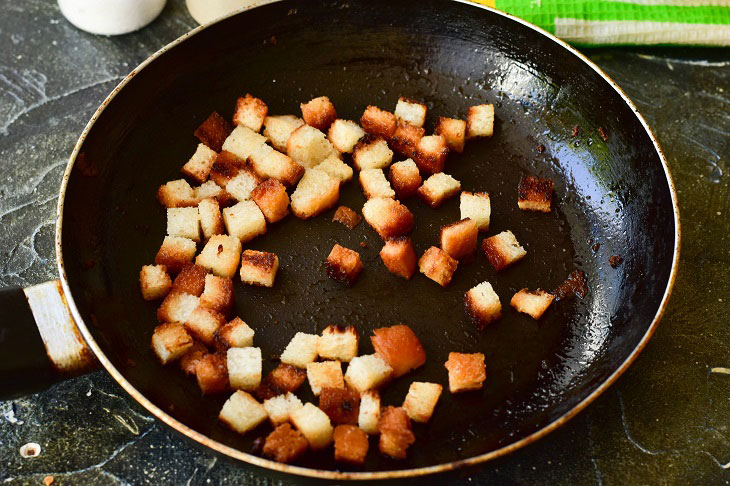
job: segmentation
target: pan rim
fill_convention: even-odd
[[[167,44],[151,55],[130,72],[112,91],[104,100],[92,116],[79,137],[71,154],[61,182],[56,214],[55,246],[59,275],[69,308],[81,333],[99,361],[120,386],[149,412],[174,430],[220,454],[263,468],[296,475],[333,480],[368,480],[406,478],[434,474],[483,463],[508,454],[542,438],[563,425],[584,409],[617,381],[643,350],[653,335],[666,310],[677,275],[680,255],[681,237],[680,219],[677,192],[664,154],[653,132],[634,104],[617,83],[586,56],[564,41],[543,29],[519,18],[493,8],[466,0],[451,0],[459,3],[482,9],[506,18],[534,31],[571,53],[593,70],[616,91],[638,119],[652,143],[661,163],[670,192],[675,226],[675,240],[671,270],[663,296],[651,323],[639,342],[620,366],[586,397],[561,416],[528,436],[498,449],[472,457],[442,464],[417,468],[370,472],[345,472],[310,468],[280,463],[247,453],[214,440],[179,421],[150,401],[125,378],[107,357],[94,338],[83,320],[72,295],[63,259],[62,244],[63,213],[66,191],[73,167],[87,136],[106,107],[136,74],[167,52],[196,34],[229,18],[272,2],[268,1],[239,9],[213,22],[199,26]]]

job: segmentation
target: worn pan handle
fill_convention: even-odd
[[[0,399],[9,399],[39,391],[60,380],[93,369],[97,362],[80,333],[72,317],[59,280],[45,283],[26,288],[15,287],[0,289]]]

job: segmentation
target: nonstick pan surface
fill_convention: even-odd
[[[58,244],[61,273],[80,327],[104,365],[137,400],[178,431],[218,451],[264,467],[323,477],[353,477],[349,472],[368,471],[370,478],[434,472],[488,459],[530,441],[561,424],[593,399],[624,370],[650,337],[666,304],[678,258],[679,230],[674,193],[663,157],[646,125],[625,96],[594,65],[549,35],[501,13],[461,2],[359,0],[346,2],[279,2],[229,17],[169,46],[131,74],[108,99],[83,134],[64,182],[67,194],[61,199]],[[373,352],[368,338],[372,329],[404,322],[417,333],[427,353],[427,364],[384,389],[383,405],[400,405],[411,381],[448,382],[444,364],[450,351],[485,353],[488,377],[482,391],[452,396],[446,389],[429,424],[413,426],[417,439],[404,462],[382,458],[373,439],[366,464],[357,470],[334,463],[331,450],[309,454],[293,468],[249,455],[255,438],[268,434],[266,426],[242,437],[224,428],[216,418],[226,396],[202,397],[196,383],[174,366],[160,367],[149,347],[157,304],[142,301],[138,286],[139,267],[152,262],[165,233],[165,211],[154,198],[158,185],[180,177],[180,168],[197,146],[192,132],[214,110],[230,118],[236,97],[250,92],[266,101],[272,114],[299,114],[299,103],[321,95],[330,96],[341,118],[358,120],[368,103],[392,110],[400,95],[428,103],[428,133],[439,115],[464,118],[469,105],[494,102],[497,115],[493,138],[468,142],[464,154],[450,154],[446,168],[467,190],[491,193],[492,221],[487,236],[511,229],[529,253],[522,262],[497,274],[480,252],[472,264],[460,265],[450,286],[443,288],[419,274],[408,282],[390,274],[379,259],[380,237],[364,222],[351,231],[331,220],[333,210],[306,223],[291,216],[245,247],[276,252],[282,264],[273,289],[236,286],[236,312],[256,330],[255,342],[264,352],[264,374],[276,365],[278,356],[296,331],[318,333],[329,324],[355,324],[361,335],[360,354]],[[509,308],[509,298],[522,287],[553,290],[576,268],[585,272],[589,289],[587,297],[556,302],[539,322]],[[419,253],[438,242],[439,226],[460,219],[457,197],[435,211],[416,199],[404,201],[417,219],[412,238]],[[492,283],[503,304],[503,318],[479,333],[464,312],[464,292],[484,279]],[[548,214],[521,212],[516,205],[518,180],[526,172],[555,180],[554,209]],[[323,262],[335,242],[360,252],[366,269],[351,289],[326,278]],[[344,186],[340,203],[360,211],[365,200],[356,181]],[[608,265],[613,254],[624,258],[618,269]],[[317,402],[304,385],[303,400]]]

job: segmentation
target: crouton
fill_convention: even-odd
[[[308,380],[312,391],[315,396],[319,396],[323,387],[332,388],[344,388],[344,382],[341,364],[339,361],[325,361],[323,362],[316,362],[308,363],[306,368]]]
[[[226,323],[225,316],[218,312],[201,306],[198,306],[191,311],[183,322],[187,331],[197,339],[209,346],[213,346],[216,331]]]
[[[307,219],[318,215],[334,206],[337,202],[339,198],[339,191],[340,181],[325,172],[315,168],[316,169],[308,169],[300,181],[291,197],[291,208],[294,215],[302,219]]]
[[[406,157],[411,157],[415,155],[420,141],[425,135],[425,131],[423,128],[403,122],[399,122],[395,131],[389,141],[390,145],[394,151]]]
[[[199,304],[199,297],[182,292],[170,292],[163,301],[157,311],[157,317],[160,322],[179,322],[184,323],[193,311]]]
[[[524,249],[518,242],[512,232],[508,230],[483,240],[482,243],[482,250],[496,271],[500,271],[508,266],[513,264],[522,259],[527,253]]]
[[[304,406],[294,411],[290,415],[290,420],[305,437],[313,449],[322,449],[332,442],[333,429],[328,417],[323,411],[311,403],[306,403]]]
[[[406,412],[411,420],[418,422],[424,423],[429,421],[432,415],[439,398],[442,392],[442,385],[434,383],[420,382],[412,382],[402,407]]]
[[[223,196],[225,191],[213,180],[210,180],[194,188],[194,198],[199,202],[207,198],[214,198],[221,205],[223,205],[224,200],[230,199],[230,195]]]
[[[167,270],[172,273],[178,273],[184,265],[191,262],[195,256],[197,248],[195,241],[190,239],[176,236],[166,236],[155,258],[155,264],[166,266]]]
[[[433,246],[426,250],[419,260],[419,271],[432,280],[436,282],[443,287],[447,286],[450,282],[455,271],[458,265],[458,260],[454,259],[446,252],[439,248]]]
[[[417,191],[419,195],[430,207],[434,208],[440,206],[446,200],[457,194],[461,188],[460,182],[451,176],[442,172],[440,172],[430,176]]]
[[[457,119],[443,117],[439,117],[435,130],[435,134],[443,136],[449,150],[459,153],[463,153],[466,133],[466,121]]]
[[[384,359],[374,354],[355,357],[351,360],[344,377],[346,383],[351,387],[361,393],[378,387],[383,384],[391,377],[393,370]]]
[[[165,265],[146,265],[141,268],[139,280],[143,299],[148,301],[161,299],[168,294],[172,286],[172,282]]]
[[[418,167],[412,159],[408,159],[395,163],[390,168],[390,181],[398,199],[404,199],[412,196],[417,193],[418,189],[422,183],[422,179]]]
[[[478,330],[484,330],[487,325],[501,317],[501,304],[498,296],[492,287],[490,283],[485,281],[477,285],[465,293],[465,308],[467,313],[476,326]]]
[[[344,385],[339,387],[323,387],[319,396],[319,406],[328,416],[333,423],[344,424],[358,424],[360,394],[356,391],[349,388],[345,388]]]
[[[441,248],[452,257],[458,260],[473,258],[477,245],[478,229],[476,223],[469,218],[465,218],[457,222],[442,226],[440,236]]]
[[[416,269],[418,259],[414,248],[410,238],[401,236],[388,239],[380,252],[380,256],[383,262],[391,273],[407,279],[411,278]]]
[[[448,149],[445,138],[440,135],[423,136],[418,142],[414,152],[411,156],[419,168],[421,170],[428,174],[434,174],[442,172],[448,155]]]
[[[259,132],[268,113],[268,107],[263,101],[247,93],[244,98],[238,97],[236,108],[233,118],[234,124],[246,127],[255,132]]]
[[[362,212],[365,219],[372,228],[385,240],[392,237],[406,235],[412,230],[414,222],[414,216],[407,207],[399,202],[391,198],[371,198],[364,204]]]
[[[279,395],[267,399],[262,403],[268,414],[270,422],[275,426],[288,421],[292,412],[302,407],[303,405],[299,398],[291,392],[286,392],[288,393]]]
[[[427,106],[424,104],[414,100],[403,97],[400,97],[397,103],[396,108],[394,113],[398,121],[406,122],[417,127],[422,127],[425,122],[427,110]]]
[[[223,209],[223,218],[228,234],[238,238],[243,244],[266,232],[266,222],[263,214],[255,202],[249,200],[247,201],[242,201],[231,207]]]
[[[187,352],[193,345],[193,340],[180,323],[163,323],[155,328],[152,336],[151,343],[152,348],[160,361],[163,365],[179,358]]]
[[[397,120],[394,114],[371,105],[366,108],[361,118],[360,123],[365,132],[375,137],[380,137],[386,140],[390,139],[396,130]]]
[[[225,186],[225,191],[239,201],[245,201],[251,198],[252,191],[261,183],[261,179],[252,171],[248,169],[243,169],[230,179]]]
[[[225,188],[229,181],[240,172],[245,169],[247,164],[246,159],[241,158],[235,154],[224,150],[218,154],[216,159],[211,168],[209,175],[210,180],[220,187]]]
[[[304,172],[304,168],[287,155],[275,150],[267,144],[263,144],[247,159],[251,168],[260,179],[272,178],[280,181],[290,187],[296,184]]]
[[[283,423],[267,436],[263,448],[263,454],[268,457],[280,463],[291,463],[301,456],[308,449],[308,442],[302,433],[294,429],[287,423]]]
[[[263,406],[248,393],[237,389],[224,404],[219,414],[219,420],[238,433],[243,434],[255,428],[267,418],[267,413]]]
[[[273,287],[274,282],[279,266],[279,259],[277,255],[273,253],[253,250],[244,250],[241,256],[241,264],[240,275],[241,281],[245,284],[268,287]]]
[[[391,164],[393,156],[393,152],[388,146],[386,141],[382,138],[375,138],[367,136],[358,143],[354,149],[352,157],[353,163],[358,170],[373,169],[382,169],[387,167]]]
[[[359,253],[353,250],[343,247],[336,243],[326,260],[325,264],[326,272],[329,278],[346,284],[352,286],[363,269],[363,265]]]
[[[305,370],[285,363],[281,363],[265,377],[256,392],[256,396],[263,400],[282,394],[295,391],[303,384],[307,377]]]
[[[551,211],[551,207],[553,187],[553,180],[546,178],[540,178],[533,176],[527,176],[523,175],[520,180],[518,187],[518,205],[520,209],[525,210],[538,211],[547,213]]]
[[[235,237],[227,235],[212,235],[201,252],[195,260],[197,264],[209,269],[216,275],[220,277],[232,278],[235,274],[239,264],[242,246],[240,240]]]
[[[358,353],[359,336],[354,326],[346,326],[330,325],[321,332],[322,333],[317,342],[317,352],[319,356],[325,359],[329,359],[338,360],[344,362],[350,362]]]
[[[341,206],[336,209],[332,222],[338,222],[344,225],[349,229],[353,229],[361,222],[362,218],[359,214],[350,208],[345,206]]]
[[[225,230],[224,222],[222,217],[219,203],[215,198],[209,197],[200,201],[197,208],[199,217],[199,222],[204,238],[208,239],[212,236],[218,234],[223,234]]]
[[[477,137],[489,137],[493,135],[494,119],[494,105],[490,104],[483,104],[481,105],[471,106],[468,110],[466,132],[466,138],[469,139]]]
[[[483,231],[488,230],[490,222],[491,208],[489,194],[484,192],[473,193],[466,191],[462,191],[460,195],[460,214],[462,219],[469,218],[477,225],[478,230]]]
[[[197,242],[201,242],[201,234],[198,211],[197,207],[182,207],[178,208],[167,208],[167,235],[172,236],[186,238]]]
[[[251,195],[252,199],[256,203],[263,214],[267,223],[274,223],[279,221],[289,214],[289,196],[283,184],[275,179],[267,179],[256,187]]]
[[[339,180],[342,184],[352,179],[353,173],[353,169],[339,158],[337,155],[331,155],[315,167],[320,170]]]
[[[169,208],[195,206],[198,202],[195,198],[194,191],[188,182],[183,179],[178,179],[180,180],[171,181],[159,187],[157,194],[158,201],[165,207]]]
[[[485,366],[483,353],[466,354],[466,353],[451,352],[445,365],[448,371],[449,388],[451,393],[469,391],[481,389],[483,383],[486,378]]]
[[[327,140],[323,132],[315,128],[308,125],[303,125],[293,131],[287,142],[286,153],[289,156],[300,165],[306,168],[310,168],[314,167],[323,161],[332,154],[338,154],[333,145]]]
[[[205,279],[208,272],[206,268],[195,264],[185,264],[173,282],[172,287],[172,291],[182,292],[197,296],[199,297],[203,292],[205,285]]]
[[[282,152],[286,152],[287,142],[292,132],[304,124],[303,120],[293,115],[283,115],[279,116],[267,116],[264,121],[264,128],[263,135],[268,138],[275,149]]]
[[[305,104],[300,104],[303,118],[306,124],[323,131],[327,131],[330,126],[337,118],[337,114],[334,106],[327,96],[323,96],[312,99]]]
[[[181,170],[183,174],[199,183],[204,183],[208,178],[211,168],[217,157],[217,153],[202,143],[200,143],[195,152],[187,162],[183,166]]]
[[[553,295],[540,289],[533,291],[526,289],[522,289],[513,296],[509,304],[519,312],[526,313],[536,320],[540,319],[544,313],[551,304],[554,299]]]
[[[226,152],[229,152],[245,162],[259,147],[265,143],[266,138],[255,131],[245,126],[238,125],[226,139],[222,147],[222,150],[216,162],[217,164],[221,159],[220,155]]]
[[[397,378],[425,364],[426,358],[425,352],[419,340],[410,328],[405,325],[396,325],[389,327],[374,329],[371,339],[376,355],[383,359],[393,370],[392,377]]]
[[[195,373],[198,385],[201,391],[205,395],[209,395],[222,393],[228,390],[228,378],[225,355],[217,354],[205,354],[196,362],[195,369]]]
[[[255,333],[255,331],[250,327],[240,318],[236,317],[231,321],[227,323],[217,330],[214,337],[216,348],[222,351],[226,351],[230,348],[239,348],[252,347]]]
[[[363,464],[367,455],[369,444],[367,433],[356,426],[352,425],[338,425],[334,430],[333,436],[334,440],[335,456],[336,461],[359,465]]]
[[[251,391],[257,389],[261,382],[262,374],[262,356],[260,348],[252,347],[246,347],[242,348],[232,347],[227,350],[227,365],[230,388]]]
[[[206,355],[208,354],[208,350],[205,345],[204,345],[198,341],[194,341],[192,346],[180,357],[179,364],[182,371],[188,375],[195,375],[197,363]]]
[[[232,126],[217,112],[213,112],[194,132],[194,136],[204,144],[216,152],[220,152],[224,141],[229,135],[232,130]]]
[[[380,407],[380,396],[378,392],[374,390],[362,392],[360,401],[358,419],[358,426],[368,434],[377,434],[381,408]]]
[[[379,446],[380,452],[394,459],[405,459],[408,447],[415,442],[415,437],[411,429],[411,422],[404,408],[388,406],[383,409],[378,424],[378,429],[380,433]]]
[[[368,199],[376,197],[385,197],[394,198],[395,194],[382,169],[365,169],[359,173],[359,180],[365,195]]]
[[[297,332],[285,349],[280,358],[281,362],[301,368],[306,368],[307,364],[313,362],[317,359],[317,347],[319,336],[312,334]]]
[[[337,119],[332,124],[329,129],[327,136],[334,147],[341,153],[352,153],[355,146],[361,138],[365,135],[365,131],[356,123],[349,120]]]

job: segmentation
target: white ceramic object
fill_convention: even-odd
[[[208,23],[225,16],[235,11],[249,8],[270,3],[278,0],[185,0],[190,14],[196,22],[202,25]]]
[[[74,26],[90,33],[104,35],[118,35],[128,33],[139,29],[149,24],[158,16],[166,4],[166,0],[57,0],[62,13]]]

